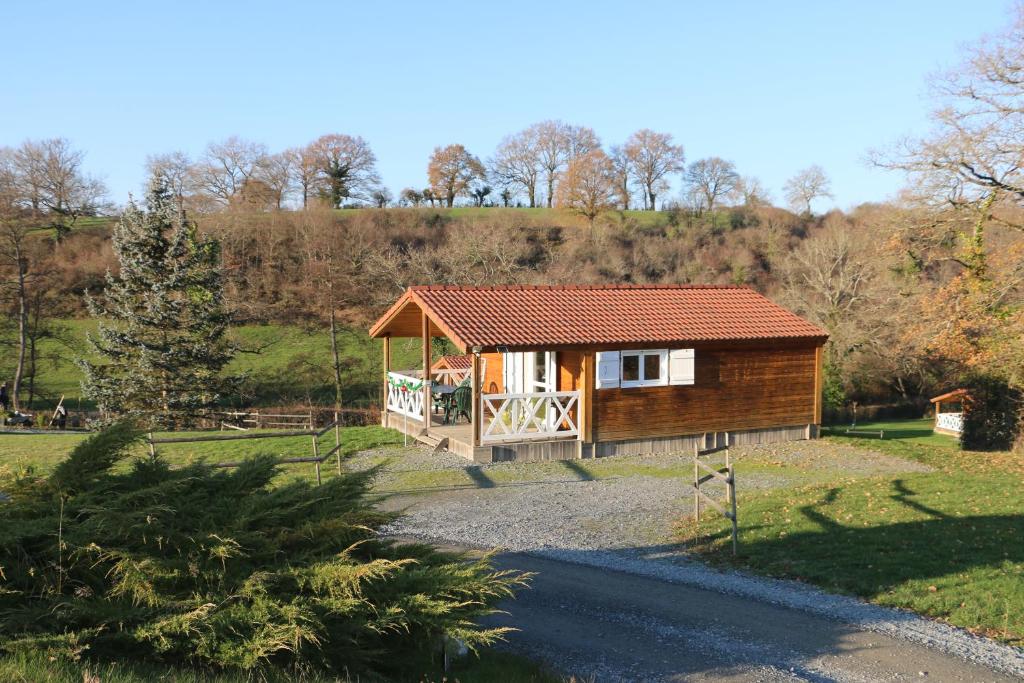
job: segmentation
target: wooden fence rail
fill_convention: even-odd
[[[283,458],[277,459],[276,464],[314,463],[317,485],[322,484],[321,464],[333,455],[336,459],[337,473],[342,474],[340,419],[336,412],[333,421],[319,430],[309,428],[300,430],[280,431],[274,433],[232,434],[213,434],[201,436],[179,437],[154,437],[152,433],[147,434],[147,442],[151,457],[157,457],[157,444],[217,442],[260,439],[286,438],[300,436],[309,436],[312,441],[312,455]],[[321,455],[319,451],[319,438],[333,429],[336,443],[333,448]],[[240,466],[243,461],[230,461],[210,464],[216,468],[231,468]]]
[[[693,481],[695,522],[699,522],[701,513],[701,505],[702,501],[722,515],[731,522],[731,532],[733,555],[738,553],[738,530],[737,509],[735,489],[735,471],[730,459],[729,446],[729,435],[726,433],[724,446],[716,447],[702,450],[697,446],[694,451],[694,472]],[[711,481],[719,481],[725,484],[726,490],[726,505],[724,506],[700,489],[701,485]],[[724,451],[725,457],[725,463],[723,468],[715,468],[699,459]]]

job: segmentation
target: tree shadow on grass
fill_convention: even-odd
[[[740,528],[746,532],[741,538],[740,553],[745,563],[776,576],[807,580],[830,589],[871,598],[912,581],[936,581],[944,577],[966,576],[970,571],[988,567],[998,568],[1006,563],[1024,563],[1024,514],[953,516],[911,499],[915,493],[900,479],[893,483],[894,492],[889,499],[930,517],[923,519],[865,526],[847,525],[822,511],[836,501],[841,489],[831,488],[816,504],[799,507],[797,511],[815,524],[815,530],[805,529],[758,538],[762,526],[745,526],[740,512]],[[727,541],[730,532],[724,528],[698,539],[697,544]]]

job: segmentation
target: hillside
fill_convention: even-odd
[[[804,216],[766,205],[696,213],[686,210],[605,212],[590,230],[585,220],[562,209],[480,208],[413,208],[255,212],[230,211],[197,216],[198,228],[220,240],[226,288],[242,348],[267,348],[238,356],[233,369],[249,372],[243,403],[270,403],[327,399],[331,393],[327,321],[332,310],[341,328],[346,402],[363,404],[378,401],[379,349],[364,336],[367,326],[410,284],[728,283],[748,285],[830,330],[826,394],[830,403],[906,401],[947,388],[957,358],[928,346],[944,315],[934,303],[959,272],[949,256],[957,241],[903,241],[914,216],[897,207],[870,204],[850,213]],[[102,292],[105,273],[117,267],[110,245],[111,221],[84,221],[58,244],[44,228],[31,235],[33,305],[47,318],[59,320],[54,331],[69,342],[41,341],[39,387],[44,396],[77,396],[77,373],[70,360],[81,352],[86,316],[84,292]],[[995,226],[988,232],[992,272],[1012,274],[1020,241],[1012,231]],[[13,332],[9,318],[0,328],[0,344],[10,344]],[[14,361],[6,354],[0,357],[0,372],[7,374]]]

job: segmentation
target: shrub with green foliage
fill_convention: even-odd
[[[1022,418],[1021,414],[1024,407],[1024,395],[1019,389],[1012,387],[1003,379],[987,375],[974,375],[965,384],[968,393],[963,402],[963,423],[960,439],[961,447],[968,450],[1009,450],[1020,435]]]
[[[436,652],[443,637],[459,638],[472,648],[500,639],[504,630],[477,627],[476,621],[528,580],[527,575],[493,570],[487,558],[472,560],[439,553],[427,546],[394,544],[380,539],[375,530],[392,517],[374,509],[368,489],[374,471],[338,475],[318,487],[300,481],[271,483],[278,471],[270,458],[256,458],[233,470],[216,470],[200,463],[175,470],[159,459],[142,459],[117,472],[112,467],[129,453],[140,434],[135,426],[121,422],[83,442],[46,478],[23,473],[0,481],[0,654],[45,653],[59,657],[148,662],[223,670],[274,673],[328,672],[369,677],[392,675]]]

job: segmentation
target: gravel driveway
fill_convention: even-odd
[[[465,459],[447,453],[433,454],[426,448],[415,447],[394,451],[379,484],[394,495],[387,505],[406,514],[390,529],[392,533],[436,538],[519,551],[546,549],[618,549],[671,544],[673,521],[693,512],[692,459],[679,455],[621,456],[588,460],[470,466]],[[840,444],[817,441],[732,448],[731,455],[737,466],[737,499],[748,492],[791,485],[797,480],[793,471],[799,471],[799,482],[838,475],[855,476],[928,470],[926,466]],[[403,485],[405,473],[433,472],[436,485]],[[353,463],[356,467],[368,465],[389,454],[378,451],[361,454]],[[724,497],[724,487],[713,482],[702,488],[714,497]],[[746,462],[773,466],[749,472],[742,471]]]
[[[499,565],[541,572],[531,589],[506,606],[523,632],[513,637],[510,646],[546,659],[561,670],[593,677],[598,681],[663,680],[899,680],[931,674],[933,680],[1024,680],[1024,653],[928,619],[830,594],[806,585],[714,570],[682,554],[672,542],[672,522],[692,511],[692,463],[687,457],[668,455],[529,464],[470,465],[457,456],[413,448],[362,453],[349,463],[358,468],[388,460],[378,479],[380,488],[392,493],[385,505],[405,513],[386,533],[435,541],[465,548],[502,548]],[[748,491],[819,481],[839,476],[883,474],[928,470],[926,466],[842,444],[816,441],[733,448],[739,500]],[[817,635],[827,634],[830,645],[824,650]],[[768,623],[752,624],[743,612]],[[648,596],[660,593],[663,605]]]

